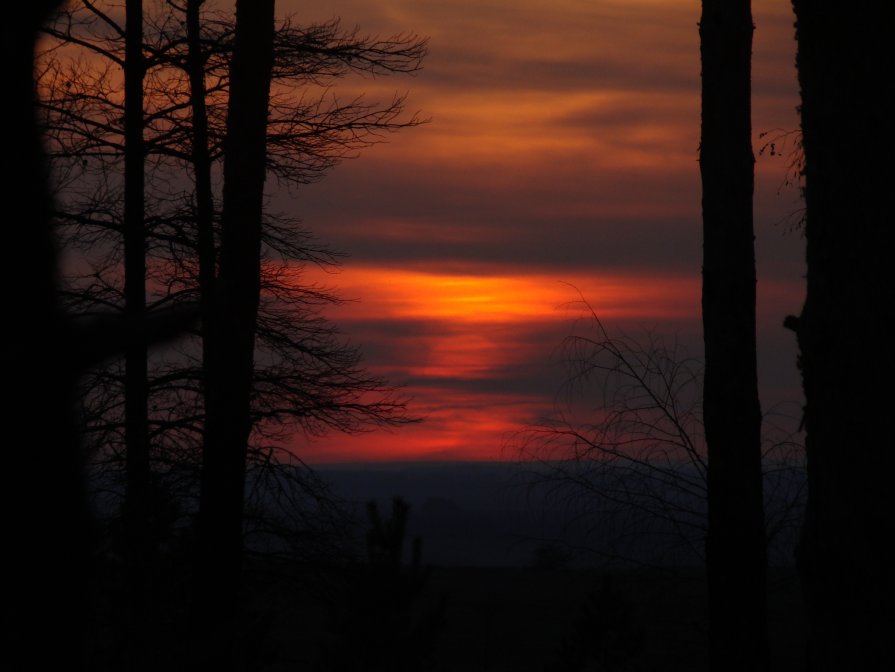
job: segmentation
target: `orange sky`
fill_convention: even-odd
[[[577,291],[587,298],[592,308],[608,322],[659,319],[692,321],[697,314],[695,278],[630,276],[579,277],[520,271],[495,275],[484,269],[469,269],[464,273],[429,272],[350,263],[336,279],[320,272],[306,277],[320,283],[335,282],[344,296],[358,300],[330,313],[331,318],[367,347],[369,367],[395,381],[403,381],[412,400],[409,409],[424,422],[392,433],[376,433],[351,438],[337,437],[314,443],[301,449],[314,460],[373,459],[495,459],[509,453],[508,437],[546,413],[560,381],[553,351],[584,312]]]
[[[363,91],[374,100],[409,92],[409,107],[432,120],[423,127],[406,130],[344,164],[319,184],[274,195],[275,206],[298,216],[322,240],[349,253],[343,273],[320,279],[354,301],[328,314],[365,350],[367,367],[400,384],[413,399],[409,410],[425,422],[393,432],[295,442],[297,453],[311,463],[389,459],[493,459],[513,455],[513,433],[549,413],[563,374],[554,352],[582,312],[571,304],[584,297],[610,329],[651,329],[682,341],[690,354],[699,355],[700,193],[697,160],[699,105],[698,0],[513,0],[338,0],[316,3],[280,0],[278,9],[302,22],[341,16],[344,24],[374,33],[413,32],[430,37],[430,54],[418,76],[349,81],[333,90],[337,97]],[[780,327],[784,315],[800,310],[802,242],[781,223],[799,206],[795,189],[779,191],[785,172],[785,158],[760,156],[756,166],[756,221],[759,286],[760,372],[765,406],[798,395],[792,340]],[[754,143],[758,154],[760,132],[797,127],[792,22],[788,2],[754,1]]]

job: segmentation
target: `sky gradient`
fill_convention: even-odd
[[[274,195],[274,206],[298,216],[322,241],[348,253],[342,274],[315,277],[353,301],[327,313],[353,341],[363,346],[367,368],[403,386],[412,400],[409,410],[425,422],[393,432],[309,440],[296,436],[294,448],[307,462],[443,459],[495,459],[515,456],[513,435],[551,412],[564,372],[557,348],[582,315],[582,296],[610,330],[650,331],[679,342],[689,355],[701,356],[700,290],[699,71],[698,0],[564,0],[551,3],[501,0],[346,0],[323,3],[278,2],[279,11],[305,23],[340,16],[345,26],[380,35],[411,32],[429,37],[430,54],[418,76],[345,80],[332,93],[343,98],[362,92],[374,100],[408,92],[408,108],[432,120],[427,125],[403,131],[338,167],[321,183]],[[800,206],[796,187],[783,187],[789,147],[777,146],[784,156],[759,155],[763,132],[777,133],[798,128],[792,16],[787,3],[754,0],[753,121],[756,168],[755,228],[758,272],[759,370],[763,408],[799,398],[793,338],[781,328],[784,315],[799,312],[803,293],[803,242],[791,223]]]

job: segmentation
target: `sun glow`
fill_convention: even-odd
[[[414,270],[401,270],[369,265],[350,267],[338,275],[312,274],[309,278],[324,285],[337,284],[343,297],[360,301],[350,303],[339,318],[352,320],[378,318],[493,324],[519,323],[549,319],[552,314],[559,319],[568,319],[568,310],[581,310],[584,306],[582,296],[601,319],[666,319],[698,315],[694,297],[698,296],[699,277],[637,275],[632,273],[591,277],[562,273],[510,273],[506,274],[429,272]]]
[[[375,345],[367,366],[398,384],[406,384],[405,391],[412,399],[409,411],[423,420],[421,424],[402,428],[397,436],[383,432],[358,438],[335,436],[319,444],[301,447],[301,452],[316,462],[337,462],[351,455],[376,460],[403,459],[500,459],[513,434],[547,413],[558,382],[555,351],[576,318],[587,318],[590,310],[616,325],[694,318],[698,313],[698,277],[656,277],[629,273],[591,277],[509,269],[497,273],[470,266],[456,272],[413,268],[399,269],[370,264],[353,266],[338,274],[303,273],[302,281],[338,287],[339,294],[350,300],[332,311],[332,318],[356,341]]]

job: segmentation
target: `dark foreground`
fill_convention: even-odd
[[[277,669],[336,670],[391,669],[422,670],[469,672],[582,672],[620,670],[707,670],[707,616],[705,586],[698,571],[645,569],[605,573],[580,569],[464,568],[434,568],[404,619],[391,619],[386,603],[371,606],[356,588],[304,592],[304,600],[277,606],[291,613],[270,635],[269,645],[279,651]],[[771,577],[769,594],[771,634],[772,670],[802,670],[805,642],[804,618],[797,582],[792,572],[774,572]],[[328,582],[315,580],[318,589]],[[275,601],[287,597],[281,591]]]
[[[263,561],[250,564],[244,635],[245,669],[320,672],[515,672],[698,671],[707,669],[707,605],[704,582],[699,572],[687,570],[643,569],[606,572],[582,569],[486,568],[432,568],[413,577],[406,572],[390,574],[361,565],[333,570],[313,570]],[[769,592],[772,670],[804,671],[805,627],[798,584],[792,572],[772,572]],[[190,669],[188,647],[189,610],[177,585],[166,585],[155,593],[151,659],[143,669],[175,670]],[[98,598],[98,638],[92,647],[96,670],[121,670],[122,619],[105,595]]]

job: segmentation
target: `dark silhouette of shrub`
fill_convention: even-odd
[[[445,597],[426,593],[429,571],[421,565],[421,540],[413,538],[410,563],[405,565],[403,558],[410,505],[398,496],[392,500],[391,516],[384,520],[375,501],[369,502],[367,506],[370,527],[367,533],[367,560],[365,564],[353,568],[323,647],[321,669],[327,672],[419,672],[440,669],[434,655],[437,638],[444,623]]]

